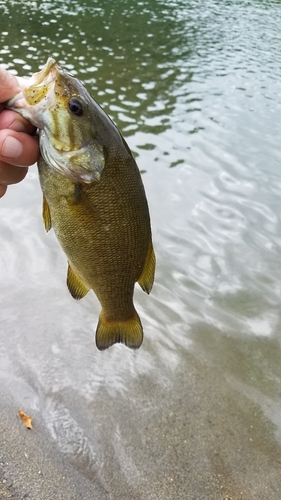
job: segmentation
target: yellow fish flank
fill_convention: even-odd
[[[47,232],[52,226],[68,260],[67,286],[74,299],[81,299],[92,288],[102,307],[96,332],[96,346],[102,350],[119,341],[134,349],[140,347],[143,339],[142,325],[133,303],[134,286],[137,281],[145,292],[149,293],[153,285],[155,266],[155,258],[152,244],[149,212],[141,176],[134,159],[125,141],[111,120],[89,94],[81,82],[59,67],[54,59],[50,58],[42,70],[32,76],[29,86],[7,103],[7,108],[12,109],[27,118],[39,129],[41,157],[38,163],[39,176],[43,194],[43,219]]]

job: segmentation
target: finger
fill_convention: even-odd
[[[11,98],[19,92],[21,91],[21,88],[18,81],[16,77],[7,71],[5,69],[0,67],[0,102],[4,102]]]
[[[27,120],[17,113],[13,111],[8,110],[4,110],[0,115],[0,130],[3,129],[8,129],[13,130],[19,132],[24,132],[30,134],[34,134],[36,130],[36,127],[35,127]]]
[[[0,184],[0,198],[3,197],[7,190],[7,186],[3,185]]]
[[[29,168],[25,167],[21,167],[15,166],[0,162],[0,183],[1,181],[0,188],[4,187],[11,184],[15,184],[22,181],[26,175]],[[4,190],[3,194],[3,196],[5,192]],[[1,189],[0,189],[0,193],[1,193]]]
[[[38,138],[35,136],[31,136],[22,132],[15,132],[12,130],[0,130],[0,162],[6,163],[17,166],[22,167],[29,166],[33,164],[38,160],[39,156],[39,149]]]

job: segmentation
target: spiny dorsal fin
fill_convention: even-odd
[[[133,317],[123,321],[107,321],[102,311],[101,312],[96,332],[96,345],[99,350],[104,350],[116,343],[124,343],[128,348],[136,349],[141,346],[143,338],[143,329],[138,315],[135,310]]]
[[[146,257],[143,269],[138,281],[139,284],[144,291],[149,294],[152,288],[154,280],[155,268],[156,262],[155,255],[153,247],[151,240],[150,240]]]
[[[44,226],[47,233],[52,227],[51,216],[49,206],[44,196],[43,195],[43,200],[42,215]]]
[[[72,267],[68,263],[67,282],[67,286],[70,293],[74,299],[78,300],[82,298],[88,293],[90,289],[78,275],[73,271]]]

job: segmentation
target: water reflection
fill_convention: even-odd
[[[182,80],[189,81],[193,73],[182,65],[192,49],[187,45],[183,34],[186,29],[186,21],[178,19],[176,5],[170,2],[164,9],[161,2],[148,2],[122,2],[122,9],[118,3],[105,2],[101,8],[98,2],[83,2],[73,2],[71,11],[65,2],[13,2],[3,21],[16,18],[17,9],[21,9],[22,28],[19,32],[17,24],[9,23],[9,30],[2,32],[2,46],[0,62],[10,69],[14,69],[20,73],[34,72],[50,54],[59,58],[60,63],[88,84],[99,101],[111,114],[127,135],[134,133],[137,128],[146,132],[159,133],[169,127],[169,118],[175,106],[176,98],[172,92],[182,85]],[[181,54],[182,60],[175,58],[175,46]],[[161,11],[161,18],[157,17]]]

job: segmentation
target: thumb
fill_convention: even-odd
[[[6,101],[11,98],[19,92],[21,91],[21,88],[19,83],[17,77],[13,75],[7,71],[3,68],[0,67],[0,103],[2,103]]]

